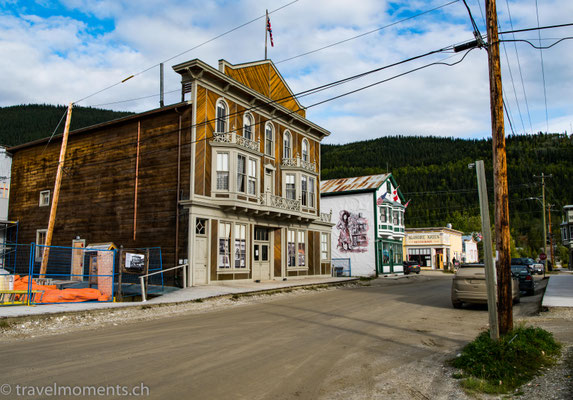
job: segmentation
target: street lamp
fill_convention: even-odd
[[[546,224],[545,209],[545,205],[543,200],[537,197],[529,197],[525,199],[528,200],[536,200],[540,202],[542,206],[543,216],[543,239],[544,253],[547,258],[547,239]],[[545,260],[544,266],[544,270],[548,269],[547,268],[547,261]]]

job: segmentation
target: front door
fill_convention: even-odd
[[[267,228],[255,227],[255,239],[253,242],[253,280],[258,281],[271,280],[271,247],[269,231]]]
[[[204,285],[208,283],[207,280],[207,237],[197,236],[195,238],[195,246],[193,265],[193,285]]]

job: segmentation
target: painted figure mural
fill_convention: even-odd
[[[337,247],[342,252],[367,252],[368,240],[367,234],[368,228],[368,220],[362,216],[362,213],[352,213],[346,210],[341,210],[338,223],[337,223],[336,227],[339,231],[338,243]]]

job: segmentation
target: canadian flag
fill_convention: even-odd
[[[396,187],[392,193],[393,197],[393,201],[396,202],[398,201],[399,197],[397,191],[399,187],[400,186]]]

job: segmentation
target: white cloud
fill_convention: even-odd
[[[287,3],[255,0],[206,2],[161,0],[140,2],[121,0],[65,0],[52,4],[49,14],[0,12],[0,73],[4,77],[0,100],[2,106],[32,102],[64,104],[84,97],[208,40],[230,29]],[[434,66],[308,110],[308,118],[333,132],[328,142],[337,143],[394,134],[426,134],[465,137],[488,136],[490,129],[489,96],[486,52],[475,49],[462,63],[453,67]],[[471,27],[464,5],[459,1],[442,9],[354,40],[277,65],[295,93],[472,38]],[[424,10],[446,4],[446,0],[395,2],[371,0],[301,0],[271,15],[275,45],[269,52],[270,58],[277,62],[386,25]],[[166,90],[178,90],[180,77],[171,70],[171,65],[198,57],[215,66],[220,57],[236,63],[262,59],[264,52],[264,23],[262,19],[166,63]],[[543,52],[550,129],[567,129],[571,105],[573,43],[563,43]],[[533,129],[545,129],[545,110],[539,51],[523,43],[517,43]],[[86,100],[81,105],[97,105],[158,94],[158,68],[149,71]],[[521,118],[529,131],[527,111],[513,43],[505,43],[514,80],[512,86],[503,49],[502,60],[505,93],[515,126],[521,132]],[[328,91],[301,99],[302,105],[308,105],[452,55],[446,52],[383,71]],[[573,1],[550,0],[539,4],[541,25],[565,23],[564,16],[573,15]],[[534,3],[511,1],[510,5],[514,28],[537,26]],[[110,105],[111,109],[141,111],[158,106],[158,97]],[[500,1],[498,8],[501,29],[509,29],[506,5]],[[570,36],[571,28],[542,31],[544,38]],[[469,1],[474,17],[485,32],[477,1]],[[517,37],[535,40],[535,31]],[[178,101],[178,92],[167,96],[167,101]],[[513,84],[521,110],[521,117],[516,106]],[[460,58],[459,54],[446,61],[452,62]]]

